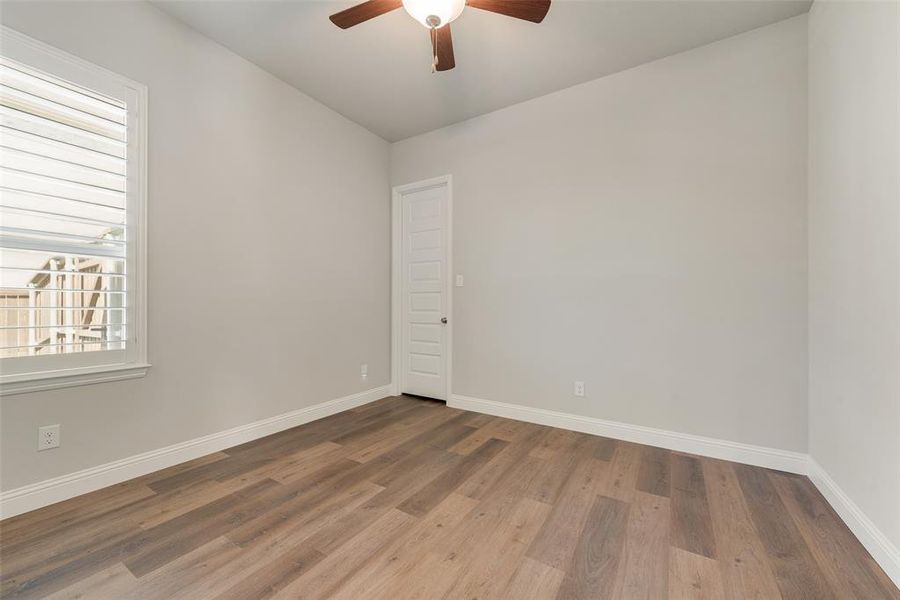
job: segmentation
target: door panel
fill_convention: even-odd
[[[447,380],[447,330],[441,319],[448,317],[447,256],[449,249],[446,223],[448,214],[448,189],[445,183],[401,194],[401,223],[402,251],[400,272],[402,277],[401,392],[409,393],[446,400]]]

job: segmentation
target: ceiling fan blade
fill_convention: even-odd
[[[449,24],[435,30],[432,38],[433,50],[437,59],[435,67],[437,71],[446,71],[455,68],[455,61],[450,26]]]
[[[402,0],[369,0],[350,8],[334,14],[329,17],[334,24],[343,29],[346,29],[401,7],[402,5]]]
[[[550,8],[551,0],[467,0],[467,6],[537,23],[539,23],[543,20]]]

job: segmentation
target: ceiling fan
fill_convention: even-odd
[[[402,7],[414,18],[430,30],[432,49],[432,71],[446,71],[455,68],[455,62],[450,27],[450,23],[458,17],[467,6],[537,23],[541,22],[549,10],[551,0],[369,0],[330,16],[330,20],[340,28],[345,29],[386,13]]]

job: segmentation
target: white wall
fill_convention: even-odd
[[[390,247],[389,144],[145,3],[116,2],[2,3],[2,21],[6,25],[149,86],[149,353],[153,367],[146,379],[2,397],[1,486],[7,490],[389,383],[389,299]],[[62,424],[62,448],[47,452],[35,452],[38,425]],[[362,362],[370,364],[368,382],[359,381]]]
[[[809,16],[809,247],[810,455],[893,544],[900,549],[900,115],[900,5],[896,2],[815,2]],[[896,556],[895,577],[900,577],[900,552]]]
[[[447,173],[454,175],[454,258],[456,271],[465,275],[465,288],[454,288],[454,393],[794,451],[807,451],[806,210],[806,19],[804,15],[397,143],[392,146],[392,182],[397,185]],[[586,381],[587,398],[572,397],[574,380]]]

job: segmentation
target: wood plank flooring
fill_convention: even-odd
[[[52,506],[0,522],[0,594],[3,598],[192,599],[480,599],[701,599],[708,598],[900,600],[900,594],[806,477],[783,473],[452,409],[436,402],[405,397],[392,397]]]

